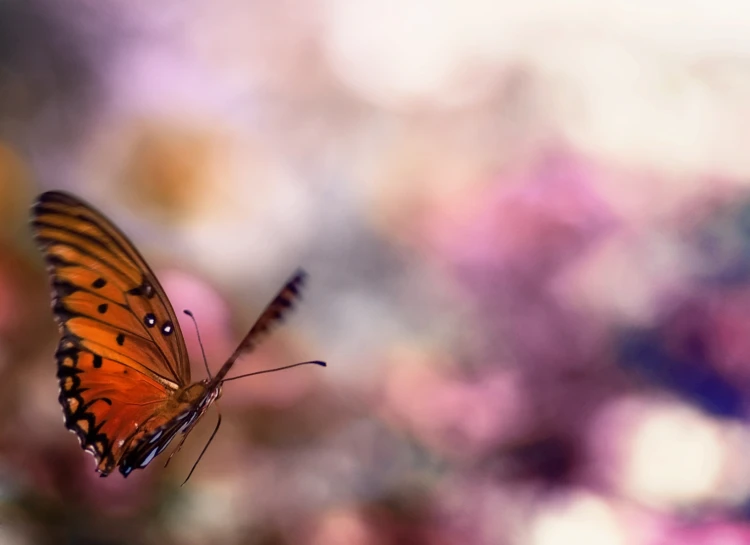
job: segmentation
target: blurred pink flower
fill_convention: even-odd
[[[375,530],[360,514],[354,511],[335,511],[323,515],[315,525],[305,542],[311,545],[374,545],[381,543]]]
[[[432,221],[428,223],[428,236],[434,243],[433,247],[446,262],[455,264],[459,270],[490,269],[495,274],[504,270],[530,273],[548,278],[615,225],[615,217],[607,203],[597,195],[593,188],[598,176],[604,175],[594,164],[573,156],[564,154],[554,154],[538,165],[534,165],[531,171],[523,171],[504,178],[500,177],[491,184],[457,201],[454,208],[433,211]]]
[[[199,330],[210,368],[215,372],[235,348],[230,337],[230,312],[227,304],[218,292],[207,282],[189,273],[176,269],[163,269],[158,272],[158,276],[175,310],[188,350],[192,364],[191,369],[193,381],[205,378],[206,373],[193,321],[182,311],[188,308],[192,312]]]
[[[386,378],[384,394],[380,408],[386,418],[395,420],[405,426],[427,444],[459,458],[474,458],[519,432],[527,422],[524,416],[528,411],[520,392],[517,373],[512,370],[488,370],[470,381],[457,379],[435,370],[433,366],[404,365],[403,361],[392,367]]]
[[[745,545],[750,542],[750,526],[741,522],[723,521],[719,520],[704,523],[684,524],[675,523],[671,526],[664,529],[662,534],[648,545]]]
[[[476,193],[457,202],[455,209],[435,211],[427,231],[436,259],[446,264],[473,301],[477,315],[475,326],[485,345],[479,347],[487,360],[494,360],[497,354],[509,354],[510,360],[530,369],[585,367],[599,354],[602,341],[596,317],[585,315],[570,306],[558,290],[557,282],[573,264],[617,226],[616,216],[593,189],[598,177],[604,175],[594,164],[570,155],[559,154],[552,156],[540,166],[495,183]]]
[[[717,293],[709,294],[703,317],[704,326],[703,335],[707,341],[708,357],[721,369],[737,379],[746,380],[750,377],[750,368],[747,364],[750,359],[750,339],[747,333],[750,320],[750,287],[742,286],[726,288]]]

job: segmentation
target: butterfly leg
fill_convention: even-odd
[[[221,413],[219,412],[216,426],[209,439],[209,440],[201,452],[201,453],[191,469],[191,470],[187,477],[183,482],[181,486],[183,486],[189,479],[208,448],[213,440],[220,427],[221,421]]]
[[[182,447],[188,435],[189,430],[187,430],[183,435],[182,439],[181,440],[175,450],[172,451],[166,462],[164,467],[166,468],[174,455],[181,450]]]
[[[198,420],[195,420],[188,428],[183,431],[183,435],[178,445],[172,452],[166,462],[164,467],[166,468],[174,455],[178,453],[181,449],[188,436],[196,424],[197,424]],[[219,414],[219,421],[221,420],[221,416]]]

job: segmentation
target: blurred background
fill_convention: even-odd
[[[0,0],[0,544],[501,545],[730,545],[750,543],[750,436],[747,415],[750,379],[750,12],[746,2],[615,1],[348,0],[85,1]],[[180,486],[213,428],[215,411],[209,413],[165,471],[166,452],[143,471],[100,479],[93,460],[63,426],[53,354],[59,337],[50,313],[48,279],[28,228],[28,209],[36,194],[49,189],[69,190],[95,205],[124,230],[152,265],[178,311],[189,307],[197,319],[211,366],[217,370],[289,275],[301,265],[310,275],[304,301],[256,353],[238,361],[236,374],[315,358],[328,361],[328,369],[306,367],[229,383],[219,403],[225,423],[189,483]],[[193,325],[182,322],[197,381],[205,377]]]

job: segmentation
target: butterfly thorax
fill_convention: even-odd
[[[178,390],[174,396],[175,401],[180,404],[196,405],[203,397],[205,397],[208,390],[208,386],[207,381],[204,381],[193,383]]]
[[[207,410],[210,405],[220,397],[222,393],[222,389],[221,385],[213,385],[209,378],[205,380],[191,384],[177,391],[174,397],[176,408],[179,413],[195,411],[201,414]]]

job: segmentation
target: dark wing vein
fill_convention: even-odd
[[[67,194],[58,192],[49,192],[40,196],[33,212],[33,226],[38,240],[52,269],[51,273],[58,297],[55,306],[59,308],[61,303],[67,308],[66,294],[60,292],[60,278],[66,275],[78,277],[86,271],[105,276],[118,284],[122,299],[116,301],[112,295],[108,299],[129,311],[139,323],[139,318],[129,304],[128,295],[137,295],[150,309],[153,305],[149,300],[154,294],[158,297],[159,307],[165,310],[173,329],[173,345],[169,340],[160,339],[174,353],[171,359],[160,345],[157,327],[154,332],[141,328],[160,355],[160,362],[173,376],[174,381],[180,386],[189,382],[190,374],[188,357],[178,322],[166,295],[145,261],[122,233],[103,216],[87,204]],[[95,293],[89,286],[68,282],[72,289]],[[60,316],[59,322],[67,329],[65,316]],[[86,312],[86,318],[96,321],[96,317]],[[64,266],[77,268],[65,270]],[[125,330],[133,335],[135,331]]]

